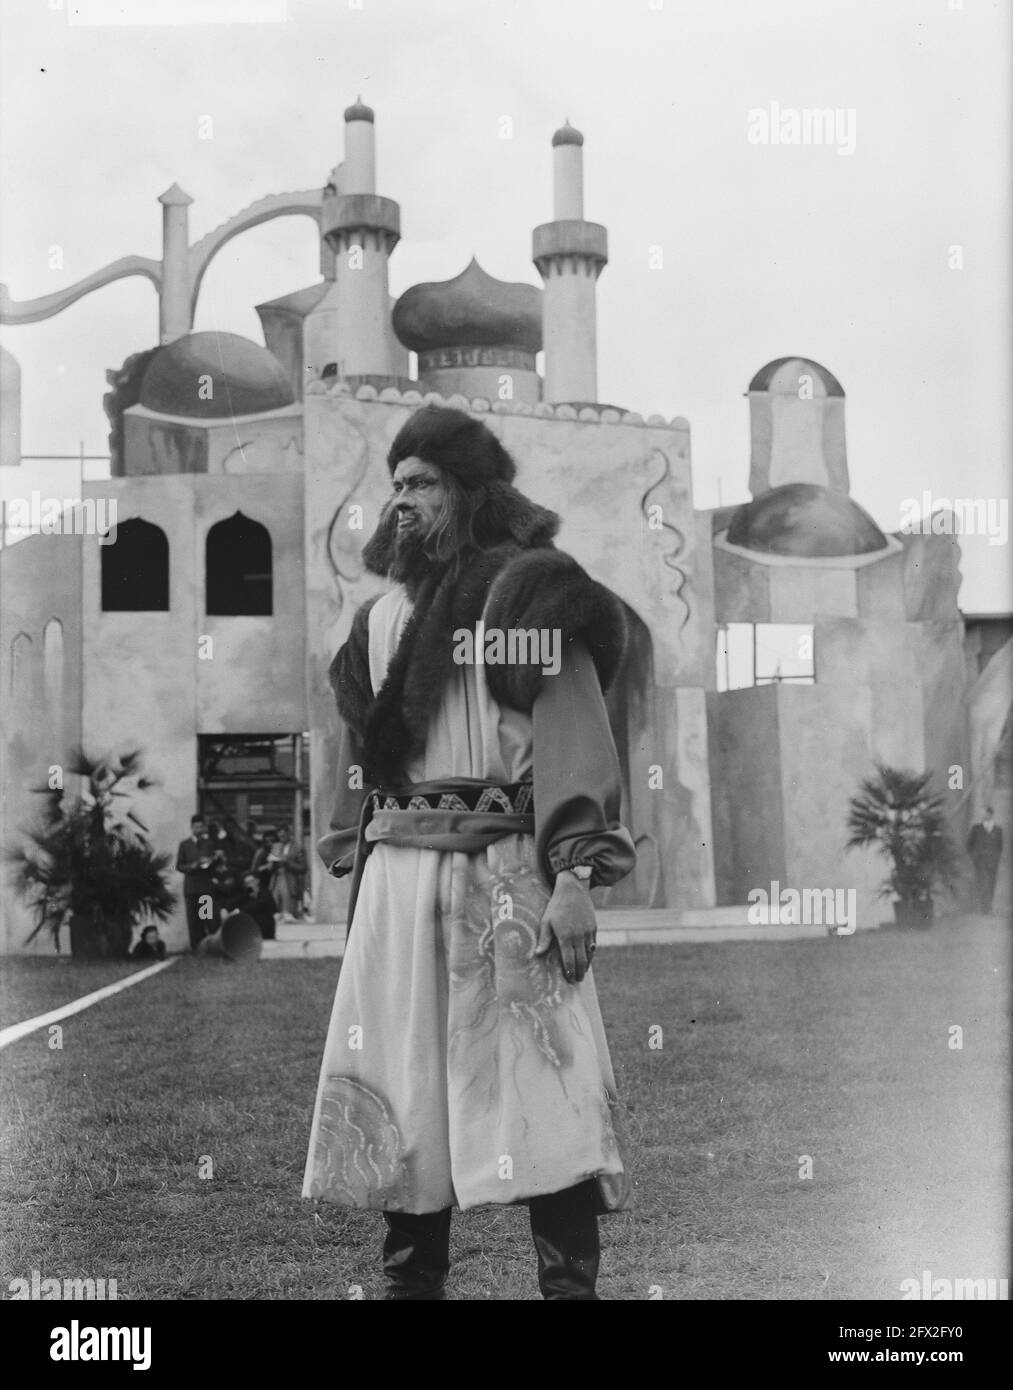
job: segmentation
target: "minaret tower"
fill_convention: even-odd
[[[533,260],[545,284],[543,300],[544,399],[548,404],[597,402],[596,311],[596,281],[608,260],[606,227],[583,219],[583,135],[567,122],[553,134],[554,168],[554,220],[533,229]]]
[[[345,159],[338,172],[339,191],[325,200],[322,215],[322,233],[333,254],[337,311],[334,321],[334,350],[339,376],[392,375],[388,259],[400,237],[400,210],[397,203],[375,193],[374,111],[358,101],[345,111]]]
[[[159,303],[159,341],[163,346],[191,332],[191,279],[188,261],[189,249],[188,209],[194,200],[175,183],[158,198],[163,208],[163,246],[162,279]]]

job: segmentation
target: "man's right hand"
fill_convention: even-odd
[[[543,915],[535,955],[545,955],[554,944],[559,956],[565,978],[571,983],[580,983],[592,963],[597,928],[595,910],[588,891],[569,871],[562,871],[557,875],[552,895]]]

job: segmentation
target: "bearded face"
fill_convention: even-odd
[[[437,466],[414,456],[399,461],[393,476],[393,495],[384,506],[376,531],[364,548],[363,557],[368,568],[404,584],[413,592],[432,568],[455,555],[470,537],[470,526],[465,522],[470,511],[461,488]]]

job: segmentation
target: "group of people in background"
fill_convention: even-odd
[[[264,939],[274,939],[276,918],[286,921],[303,919],[307,868],[306,852],[288,822],[276,827],[262,827],[249,819],[242,830],[235,819],[227,816],[221,823],[195,815],[191,820],[191,835],[179,845],[175,869],[183,875],[183,892],[191,949],[195,949],[203,938],[217,930],[223,918],[236,911],[244,911],[257,922]],[[975,872],[978,911],[991,914],[998,865],[1002,852],[1002,832],[995,821],[992,808],[987,806],[983,821],[973,825],[967,847]],[[138,959],[164,959],[165,947],[154,927],[146,927],[131,954]],[[212,910],[201,913],[201,902],[211,898]]]
[[[278,915],[284,922],[303,919],[307,863],[302,841],[294,837],[291,824],[286,823],[276,827],[261,827],[249,820],[242,829],[232,816],[219,822],[197,815],[191,818],[191,835],[180,843],[175,867],[183,876],[183,892],[191,949],[196,949],[203,937],[216,931],[224,918],[239,910],[255,919],[265,939],[273,939]],[[205,906],[210,898],[211,911]]]

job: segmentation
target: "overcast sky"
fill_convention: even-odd
[[[126,254],[160,256],[160,193],[176,180],[192,195],[193,240],[266,193],[320,186],[343,154],[343,108],[359,94],[377,111],[378,191],[401,203],[403,239],[391,259],[391,291],[458,274],[473,253],[493,276],[541,283],[530,259],[530,228],[552,218],[550,135],[566,116],[585,133],[585,215],[608,226],[612,260],[599,281],[599,398],[634,409],[691,419],[696,505],[746,499],[749,451],[746,384],[762,363],[793,353],[820,360],[845,386],[852,493],[888,531],[900,526],[904,498],[1009,497],[1009,0],[467,0],[199,0],[0,0],[0,277],[16,301],[49,293]],[[98,291],[47,322],[0,333],[22,365],[24,453],[106,453],[105,369],[157,341],[157,301],[150,282],[135,278]],[[319,279],[316,233],[310,220],[290,217],[251,231],[228,245],[205,277],[195,324],[263,339],[253,305]],[[854,149],[750,142],[750,111],[837,108],[854,136]],[[1013,608],[1008,546],[965,538],[964,611]],[[288,13],[285,22],[138,24],[91,23],[113,14],[224,17],[237,8],[246,16]],[[65,474],[38,467],[28,477],[57,492]],[[7,473],[2,491],[25,492]]]

